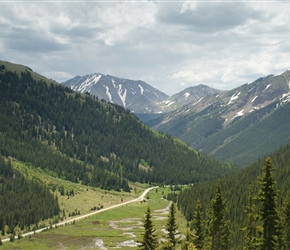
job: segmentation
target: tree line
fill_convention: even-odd
[[[58,197],[53,194],[45,185],[36,180],[29,180],[24,177],[22,173],[16,170],[12,166],[11,161],[7,161],[2,157],[0,155],[0,225],[1,235],[4,236],[8,234],[15,234],[18,227],[20,232],[28,228],[29,230],[31,225],[37,225],[39,221],[58,216],[59,210]]]
[[[233,246],[231,243],[231,231],[230,226],[231,222],[228,218],[228,211],[225,199],[223,195],[220,181],[217,182],[214,194],[210,202],[208,209],[204,213],[202,203],[198,199],[193,214],[193,219],[190,225],[190,231],[188,231],[185,239],[178,242],[178,234],[174,216],[175,212],[174,203],[173,201],[169,212],[168,221],[166,227],[168,234],[168,241],[166,245],[159,245],[151,219],[149,207],[146,213],[143,224],[144,228],[143,238],[140,247],[147,250],[152,249],[182,249],[187,250],[191,249],[222,250],[232,249],[255,250],[290,250],[290,190],[283,200],[281,209],[279,209],[277,198],[278,191],[276,187],[276,181],[273,175],[274,167],[270,158],[266,158],[262,171],[257,180],[259,188],[255,194],[252,186],[248,187],[248,194],[246,204],[243,209],[246,217],[244,226],[239,228],[243,235],[242,244]],[[178,243],[180,248],[176,248]]]
[[[194,193],[190,192],[191,188],[180,192],[177,199],[178,206],[186,215],[193,233],[191,242],[196,247],[193,249],[243,249],[247,250],[254,249],[268,250],[277,249],[290,249],[290,191],[286,192],[283,198],[278,199],[278,190],[276,186],[276,181],[273,174],[274,168],[271,158],[267,157],[261,172],[256,181],[258,185],[255,188],[252,184],[248,185],[247,199],[245,199],[245,203],[238,209],[231,211],[227,205],[230,199],[225,199],[221,191],[221,185],[219,181],[214,191],[215,197],[211,199],[209,204],[201,202],[200,196],[194,197],[195,196],[188,197]],[[192,214],[189,216],[188,210],[190,202],[196,198],[195,207],[190,210]],[[243,201],[243,196],[239,198]],[[238,207],[241,203],[236,204]]]
[[[154,132],[128,111],[117,105],[107,103],[89,95],[77,93],[61,85],[33,78],[30,71],[23,72],[19,75],[15,72],[3,70],[0,73],[0,112],[1,116],[0,127],[0,151],[2,155],[10,156],[48,171],[60,178],[108,189],[122,190],[129,191],[128,180],[150,183],[179,184],[192,183],[222,177],[236,170],[236,169],[228,164],[221,163],[195,151],[171,136]],[[148,167],[144,168],[141,162],[145,162]]]

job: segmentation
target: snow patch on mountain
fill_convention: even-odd
[[[170,106],[174,104],[175,104],[175,102],[171,102],[167,105]]]
[[[238,98],[241,93],[242,92],[236,92],[230,99],[229,103],[228,104],[228,105],[232,103],[233,103],[234,100],[238,99]]]
[[[256,99],[258,96],[256,96],[252,99],[251,103],[253,103]]]
[[[281,98],[280,99],[281,103],[285,104],[286,103],[290,102],[290,92],[286,93],[288,94],[283,94]]]
[[[109,87],[105,85],[104,86],[106,89],[106,94],[108,97],[111,103],[112,102],[113,104],[112,96],[109,90]]]
[[[244,109],[241,110],[237,112],[236,113],[233,117],[229,116],[227,117],[230,119],[226,119],[224,122],[224,126],[227,122],[229,122],[233,120],[238,117],[244,116],[245,114]]]
[[[138,86],[139,86],[141,93],[142,96],[144,92],[144,91],[143,87],[139,84]]]
[[[74,90],[78,91],[82,93],[86,92],[90,92],[92,86],[94,85],[99,81],[102,76],[103,75],[96,74],[92,74],[94,75],[90,75],[82,84],[78,86],[79,85],[73,85],[71,88]]]
[[[115,85],[115,80],[113,79],[111,79],[112,83],[115,89],[116,88],[118,87]]]
[[[264,90],[262,92],[266,91],[271,85],[272,84],[268,84]]]
[[[194,105],[198,104],[200,101],[204,99],[204,97],[200,97],[202,98],[198,99],[198,101],[194,103]]]
[[[122,94],[122,84],[119,84],[118,93],[119,96],[122,102],[124,107],[126,107],[126,101],[127,89],[124,90]]]

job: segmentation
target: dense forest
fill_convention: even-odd
[[[259,191],[259,177],[265,164],[265,159],[262,159],[254,164],[230,176],[220,180],[223,195],[225,199],[226,209],[227,207],[226,219],[230,221],[231,240],[230,245],[235,249],[241,249],[244,235],[241,229],[246,227],[247,219],[247,215],[244,211],[247,206],[250,189],[252,189],[252,201],[255,206],[259,207],[257,198]],[[216,181],[209,181],[193,185],[192,187],[183,189],[178,195],[171,195],[171,199],[177,200],[178,207],[183,213],[188,221],[195,221],[195,216],[194,215],[199,201],[202,207],[203,217],[205,219],[207,209],[210,207],[212,197],[215,193]],[[290,189],[289,174],[290,176],[290,145],[281,148],[270,155],[269,156],[272,161],[273,167],[273,175],[277,188],[277,209],[280,215],[281,214],[283,202]]]
[[[199,153],[173,137],[155,132],[146,126],[133,114],[119,106],[108,103],[87,94],[82,94],[74,92],[68,88],[35,73],[29,67],[2,62],[0,66],[0,186],[0,227],[3,235],[28,228],[42,220],[59,215],[59,209],[58,200],[46,186],[38,181],[29,179],[26,175],[12,168],[11,160],[21,161],[31,168],[40,168],[52,176],[73,182],[109,190],[130,192],[129,181],[170,184],[185,183],[193,183],[225,176],[238,169],[228,164],[221,163],[211,158]]]
[[[41,79],[35,79],[31,70],[26,68],[20,72],[13,72],[2,65],[0,73],[0,90],[1,100],[0,113],[1,117],[0,126],[0,153],[41,168],[60,178],[108,189],[129,191],[128,180],[150,183],[178,184],[193,183],[209,179],[218,178],[237,170],[228,164],[221,163],[194,150],[171,136],[154,132],[128,111],[119,106],[107,103],[87,94],[83,95],[75,92],[64,86]]]
[[[23,230],[31,225],[35,225],[40,221],[59,215],[59,206],[57,197],[55,197],[45,185],[35,180],[28,180],[17,170],[13,169],[10,161],[6,161],[0,155],[0,228],[2,236],[11,233],[15,233],[14,230],[17,226],[21,230]]]
[[[133,114],[117,105],[111,104],[90,95],[77,93],[66,87],[35,74],[31,69],[22,66],[20,71],[18,66],[0,63],[0,213],[0,227],[2,234],[13,233],[15,228],[24,229],[44,219],[51,218],[59,213],[58,200],[46,186],[38,181],[28,179],[20,172],[12,168],[11,160],[16,159],[33,168],[40,168],[50,175],[73,182],[111,190],[130,192],[129,182],[168,184],[190,184],[178,194],[172,194],[168,197],[177,202],[178,209],[182,211],[192,229],[196,229],[197,223],[206,230],[208,239],[214,236],[214,232],[218,227],[223,231],[226,247],[240,249],[245,243],[244,231],[248,229],[249,216],[261,207],[261,182],[262,170],[265,163],[263,159],[240,171],[230,164],[222,163],[196,151],[172,136],[155,132],[145,125]],[[273,204],[277,209],[274,214],[277,218],[282,214],[286,194],[290,189],[288,177],[290,173],[290,144],[270,154],[274,168],[273,175],[277,183],[277,193],[273,190],[273,197],[277,198]],[[214,206],[219,203],[222,214],[221,227],[214,225]],[[265,212],[261,211],[257,213],[260,218]],[[263,224],[258,224],[257,234]]]

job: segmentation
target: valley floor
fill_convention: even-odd
[[[167,218],[169,201],[163,199],[163,195],[170,191],[168,188],[161,188],[150,190],[151,188],[145,191],[140,197],[133,200],[97,211],[89,214],[74,218],[69,221],[63,222],[57,226],[57,229],[48,229],[38,235],[33,233],[22,239],[14,242],[7,242],[3,244],[2,249],[82,249],[111,249],[115,248],[128,249],[136,248],[138,244],[137,242],[141,240],[144,229],[143,224],[143,216],[148,206],[150,207],[153,222],[157,232],[159,241],[165,241],[166,235],[165,229]],[[178,218],[180,231],[185,232],[186,222],[183,217],[179,213]],[[151,190],[147,195],[147,191]]]

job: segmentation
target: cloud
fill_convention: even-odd
[[[180,4],[177,9],[175,3],[169,7],[161,8],[158,13],[158,17],[160,21],[171,24],[185,26],[189,29],[201,32],[206,32],[206,33],[222,31],[236,27],[244,24],[250,20],[259,18],[262,16],[261,12],[252,8],[244,3],[238,2],[210,2],[212,3],[204,2],[185,2]]]
[[[278,2],[216,2],[186,1],[170,2],[156,1],[78,2],[21,1],[1,3],[0,14],[0,27],[1,31],[0,44],[0,59],[26,65],[39,73],[59,81],[64,81],[77,75],[83,75],[95,72],[113,75],[118,77],[143,80],[168,94],[173,94],[187,87],[202,83],[222,89],[230,89],[264,75],[280,73],[289,68],[290,27],[289,4]]]

